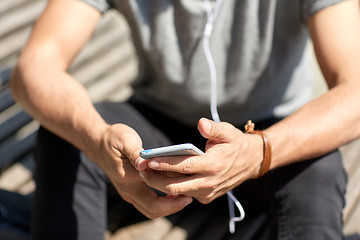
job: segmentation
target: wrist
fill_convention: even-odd
[[[272,157],[272,146],[270,141],[266,134],[262,131],[258,130],[254,130],[255,124],[250,120],[249,120],[245,127],[245,133],[254,134],[255,134],[261,137],[262,141],[262,159],[259,170],[257,176],[255,174],[255,178],[258,178],[264,175],[269,171],[271,163]]]
[[[103,140],[108,128],[111,126],[104,121],[98,121],[97,123],[93,123],[90,127],[85,130],[81,131],[82,146],[81,150],[92,160],[96,162],[96,155],[98,154],[99,150],[101,147]]]
[[[263,142],[262,137],[256,134],[245,134],[248,135],[249,143],[252,146],[250,150],[251,158],[251,167],[251,171],[249,177],[249,179],[254,179],[258,178],[261,168],[263,160]]]

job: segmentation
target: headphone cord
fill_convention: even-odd
[[[213,8],[212,8],[209,0],[204,0],[206,4],[207,14],[207,22],[204,30],[203,39],[203,47],[206,59],[209,67],[211,83],[211,91],[210,108],[212,117],[215,122],[220,122],[220,118],[217,109],[217,76],[215,63],[211,52],[210,47],[209,41],[212,31],[213,27],[213,23],[218,13],[222,0],[217,0]],[[243,207],[233,194],[232,190],[227,192],[230,218],[229,223],[229,229],[230,233],[235,233],[235,223],[244,220],[245,214]],[[237,218],[235,215],[234,203],[239,210],[240,214]]]

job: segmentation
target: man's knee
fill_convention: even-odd
[[[278,178],[279,186],[286,189],[290,192],[318,192],[318,193],[330,191],[334,191],[340,194],[344,194],[345,188],[346,188],[347,178],[346,172],[343,166],[341,155],[339,151],[335,151],[317,159],[297,163],[278,170]]]
[[[340,153],[336,151],[318,159],[294,165],[284,169],[279,176],[281,180],[281,187],[277,193],[277,197],[279,200],[279,220],[280,232],[284,231],[291,235],[300,236],[318,236],[318,239],[330,239],[335,236],[341,237],[342,231],[342,212],[345,202],[344,196],[346,189],[346,174],[342,164]]]

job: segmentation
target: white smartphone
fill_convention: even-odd
[[[169,146],[156,148],[140,151],[140,156],[145,159],[149,159],[154,157],[167,156],[184,156],[199,155],[203,154],[203,151],[202,151],[192,144],[190,143],[186,143],[184,144],[173,145]]]

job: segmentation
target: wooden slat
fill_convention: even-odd
[[[102,78],[109,84],[98,84],[100,85],[95,84],[89,87],[88,91],[91,98],[94,102],[105,101],[124,101],[130,97],[132,93],[132,88],[127,84],[137,75],[137,64],[129,60],[123,67],[110,72],[110,73]],[[101,92],[104,94],[98,95],[97,93]],[[120,78],[123,81],[119,81]]]
[[[353,173],[352,177],[350,178],[349,179],[348,186],[348,190],[346,196],[346,207],[344,211],[344,219],[347,224],[348,220],[349,222],[350,216],[354,214],[354,210],[360,205],[360,167],[358,166]],[[359,223],[359,234],[360,232],[360,221]]]
[[[15,162],[16,162],[31,151],[33,151],[32,150],[34,146],[36,133],[31,133],[31,134],[22,139],[18,141],[11,142],[7,144],[0,149],[1,162],[0,163],[0,173],[5,170]]]
[[[0,37],[0,68],[11,66],[15,64],[16,58],[29,36],[31,29],[32,25],[46,4],[46,0],[32,0],[25,3],[17,5],[16,11],[12,11],[1,16],[0,20],[3,21],[0,25],[3,29],[2,34],[6,34],[1,36]],[[1,1],[1,4],[7,5],[10,1]],[[25,18],[25,22],[21,19]],[[11,25],[11,28],[6,26]],[[17,29],[17,31],[13,31]]]
[[[344,165],[346,170],[348,174],[348,183],[346,197],[346,205],[344,211],[344,233],[348,235],[351,234],[356,233],[360,234],[360,189],[359,185],[360,181],[360,139],[352,142],[348,144],[341,148],[341,150],[344,160]]]
[[[12,166],[5,172],[1,175],[0,176],[0,189],[17,192],[26,195],[30,194],[34,189],[35,187],[33,179],[33,173],[23,165],[21,163],[17,163]],[[30,156],[28,156],[26,161],[30,161]]]
[[[128,41],[130,40],[129,31],[128,26],[125,24],[124,19],[113,11],[108,11],[99,22],[92,37],[83,49],[77,56],[73,62],[69,70],[72,73],[76,71],[84,65],[90,60],[94,60],[98,54],[105,50],[107,51],[112,48],[121,45],[124,39]],[[118,56],[121,58],[121,54]]]
[[[348,173],[350,178],[353,177],[354,173],[355,170],[360,167],[359,162],[360,164],[360,139],[358,139],[342,147],[341,150],[344,160],[344,165]]]
[[[186,233],[183,229],[179,228],[174,228],[171,222],[164,218],[159,218],[152,221],[147,221],[132,225],[125,228],[120,229],[116,232],[110,237],[107,239],[112,240],[128,240],[141,239],[154,240],[158,240],[162,239],[163,240],[167,239],[176,240],[182,240],[186,239]]]
[[[2,3],[1,5],[0,3],[0,15],[2,15],[6,13],[7,12],[14,11],[14,10],[16,11],[17,9],[25,4],[27,3],[25,2],[29,2],[29,0],[14,0],[6,1],[8,0],[3,0]],[[30,0],[30,1],[34,1],[35,0]]]
[[[0,37],[1,37],[25,27],[29,27],[38,17],[44,7],[45,7],[46,1],[33,1],[35,0],[26,2],[21,5],[19,5],[16,11],[10,11],[1,13],[0,24],[1,28],[0,29]],[[8,1],[4,0],[2,1]]]
[[[346,223],[344,227],[344,232],[346,235],[357,234],[360,236],[360,204],[358,203],[352,211],[353,211],[351,215]],[[356,239],[358,240],[360,238]]]
[[[2,112],[13,105],[14,103],[14,101],[11,95],[10,90],[11,89],[7,89],[1,92],[0,93],[0,112]]]
[[[22,127],[31,121],[32,121],[32,119],[28,114],[23,111],[20,112],[20,113],[10,118],[10,119],[3,123],[0,129],[0,143],[4,141],[16,132]]]
[[[11,74],[12,68],[8,67],[10,68],[0,69],[0,89],[6,85],[8,84]]]
[[[118,67],[122,67],[119,63],[125,58],[130,56],[127,56],[134,53],[130,51],[130,45],[125,42],[121,45],[115,45],[113,41],[102,41],[100,46],[98,45],[95,47],[101,49],[102,51],[96,55],[96,58],[92,58],[87,61],[80,69],[74,70],[71,71],[73,76],[80,82],[86,86],[90,82],[97,80],[98,82],[102,82],[100,76],[109,71],[114,64],[118,64]],[[110,48],[104,48],[109,45],[114,45]],[[128,47],[124,47],[125,44]],[[112,38],[107,39],[113,40]]]

